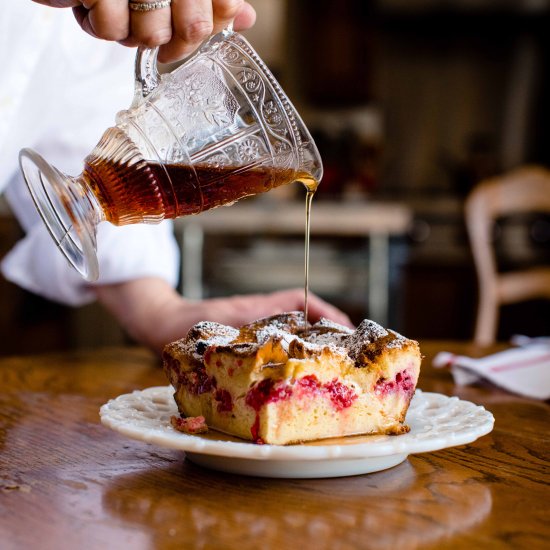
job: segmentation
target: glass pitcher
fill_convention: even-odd
[[[134,99],[130,108],[116,114],[116,126],[107,129],[94,149],[84,161],[84,169],[78,177],[66,176],[31,149],[23,149],[20,154],[20,166],[36,206],[56,243],[73,267],[89,281],[97,280],[99,273],[96,246],[96,226],[104,220],[119,225],[138,223],[157,223],[165,219],[194,214],[299,180],[312,190],[322,178],[322,163],[314,141],[300,117],[271,73],[247,41],[238,33],[226,29],[209,40],[190,58],[171,73],[159,75],[156,61],[157,49],[139,49],[136,58],[136,86]]]

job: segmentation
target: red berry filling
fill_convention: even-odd
[[[327,394],[337,411],[340,411],[352,405],[353,401],[358,398],[354,390],[339,381],[336,378],[329,382],[322,385],[315,375],[308,375],[298,380],[296,383],[299,388],[305,390],[305,393],[313,393],[311,394],[322,393]]]
[[[203,416],[189,417],[184,418],[178,417],[174,415],[170,419],[171,425],[177,430],[184,433],[191,434],[207,433],[208,427]]]
[[[178,375],[180,367],[181,366],[180,361],[174,358],[167,353],[163,353],[163,358],[166,371],[169,379],[172,385],[176,386],[179,381],[179,377]]]
[[[335,379],[331,382],[323,385],[323,387],[328,393],[334,407],[339,411],[351,406],[353,402],[358,397],[353,389],[341,383]]]
[[[257,411],[254,423],[251,428],[251,434],[253,442],[257,444],[263,444],[265,443],[263,439],[259,437],[259,433],[260,421],[259,413]]]
[[[284,383],[280,383],[277,387],[272,379],[265,379],[254,385],[247,393],[245,399],[245,403],[256,411],[255,421],[251,428],[251,432],[252,438],[255,443],[264,443],[259,436],[259,428],[260,424],[259,411],[264,405],[271,402],[275,402],[288,397],[292,394],[292,389]]]
[[[407,395],[412,395],[415,389],[415,385],[408,371],[404,370],[397,373],[394,379],[388,380],[382,378],[377,381],[375,388],[375,392],[379,395],[385,396],[390,393],[394,393],[398,391],[401,391]]]
[[[205,350],[203,357],[203,360],[204,364],[208,364],[210,362],[210,358],[214,350],[212,349],[212,345]]]
[[[216,384],[207,374],[205,369],[202,365],[189,372],[185,372],[181,373],[179,382],[183,385],[187,386],[188,389],[191,394],[198,395],[209,392]]]
[[[231,394],[228,390],[222,389],[217,389],[214,394],[214,398],[218,403],[217,408],[218,412],[229,412],[233,410],[233,402]]]
[[[267,379],[260,382],[252,387],[248,392],[245,398],[245,403],[251,407],[256,411],[255,421],[251,428],[252,439],[257,443],[262,442],[259,436],[259,429],[260,425],[259,412],[262,407],[267,404],[288,398],[292,395],[295,390],[299,392],[298,394],[313,396],[323,394],[328,397],[336,410],[339,411],[351,406],[358,396],[353,389],[340,382],[336,378],[329,382],[322,385],[315,375],[308,375],[299,379],[295,382],[294,387],[283,382],[276,384],[273,380]]]
[[[265,379],[254,385],[247,393],[244,402],[258,412],[265,403],[275,402],[288,397],[292,394],[292,388],[284,383],[277,384],[276,386],[274,381],[270,379]]]
[[[308,375],[301,378],[296,381],[296,385],[300,390],[304,390],[305,393],[314,393],[318,391],[321,386],[319,381],[315,375]]]

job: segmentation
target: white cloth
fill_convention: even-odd
[[[55,246],[33,205],[19,170],[18,153],[24,147],[34,148],[61,171],[74,176],[81,172],[83,159],[93,148],[106,128],[114,124],[116,112],[129,106],[132,99],[135,50],[90,37],[79,28],[70,9],[59,9],[42,6],[29,0],[3,3],[0,21],[0,51],[4,52],[0,91],[0,186],[26,235],[2,261],[2,272],[7,279],[33,292],[63,303],[79,305],[92,301],[95,297],[90,287],[69,265]],[[98,233],[98,250],[100,277],[96,284],[114,283],[146,276],[160,276],[175,286],[178,275],[178,250],[169,221],[156,225],[135,225],[118,228],[107,223],[101,224]]]
[[[434,358],[433,363],[434,367],[449,367],[457,385],[470,385],[482,380],[486,380],[510,392],[531,398],[542,400],[550,399],[550,341],[539,339],[523,339],[523,344],[519,347],[509,349],[477,359],[457,355],[447,352],[439,352]]]

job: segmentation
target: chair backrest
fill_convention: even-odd
[[[486,180],[475,187],[466,200],[465,209],[465,218],[477,274],[479,287],[479,298],[474,340],[477,344],[488,345],[495,341],[501,305],[537,298],[550,298],[550,267],[535,267],[519,271],[499,273],[493,242],[493,226],[497,218],[514,214],[537,212],[550,212],[550,170],[535,166],[526,166],[509,172],[501,176]]]

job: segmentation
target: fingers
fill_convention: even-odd
[[[205,40],[213,33],[213,6],[211,0],[172,0],[171,12],[173,31],[172,39],[159,50],[159,61],[164,62],[174,61],[182,58],[192,53]]]
[[[151,48],[168,43],[172,37],[172,26],[171,5],[154,10],[146,11],[130,10],[130,24],[131,34],[123,43],[128,46],[143,46]]]
[[[310,295],[308,298],[308,319],[315,321],[322,317],[329,319],[334,322],[351,328],[355,328],[349,317],[343,312],[315,295]]]
[[[130,25],[129,12],[127,0],[86,0],[81,2],[82,5],[73,8],[73,12],[78,22],[85,32],[95,37],[111,41],[120,41],[126,38],[129,34]]]
[[[242,31],[251,28],[255,24],[256,18],[256,13],[254,9],[248,2],[244,2],[241,10],[236,16],[233,23],[234,30],[238,31]]]
[[[173,30],[172,39],[160,48],[158,59],[162,62],[168,62],[181,59],[196,50],[204,40],[214,33],[220,32],[236,19],[236,30],[243,30],[252,26],[255,21],[255,10],[243,0],[172,0],[172,24]]]
[[[83,29],[91,35],[101,39],[117,41],[126,46],[160,47],[159,54],[159,61],[164,62],[176,61],[188,55],[198,48],[200,44],[212,34],[220,31],[233,21],[235,30],[244,30],[254,25],[256,14],[251,5],[243,0],[172,0],[171,5],[145,11],[131,10],[128,0],[55,0],[39,0],[48,3],[57,2],[61,5],[72,6],[75,17]],[[134,3],[153,3],[155,0],[133,0]]]
[[[241,12],[244,4],[244,0],[212,0],[213,14],[213,28],[214,32],[218,32],[222,30],[234,21],[235,17]]]

